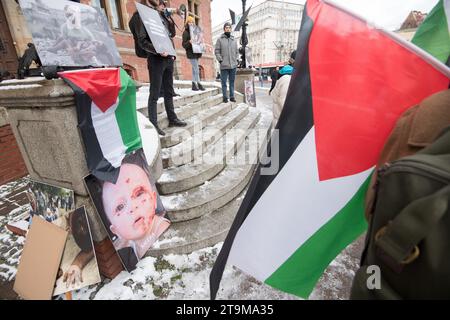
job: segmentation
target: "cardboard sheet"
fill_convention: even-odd
[[[39,217],[34,216],[27,237],[20,261],[13,289],[18,294],[24,299],[31,300],[50,300],[53,292],[58,269],[60,264],[68,233],[64,230],[51,223],[50,223]]]

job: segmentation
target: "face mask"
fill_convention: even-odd
[[[231,36],[231,32],[225,32],[226,37],[230,37]]]

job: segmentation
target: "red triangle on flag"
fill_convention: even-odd
[[[121,88],[120,73],[120,68],[109,68],[105,69],[93,69],[77,71],[71,71],[58,73],[61,77],[70,81],[86,93],[99,108],[103,113],[116,103]]]

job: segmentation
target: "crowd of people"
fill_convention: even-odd
[[[27,196],[31,206],[31,210],[30,215],[38,215],[42,217],[49,222],[51,222],[57,219],[64,213],[72,211],[74,203],[73,196],[67,195],[52,194],[41,190],[37,188],[30,188],[27,192]]]

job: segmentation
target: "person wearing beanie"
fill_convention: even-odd
[[[192,73],[193,77],[192,84],[192,90],[196,91],[200,90],[205,91],[204,87],[201,85],[200,81],[199,64],[199,60],[203,54],[199,53],[194,53],[193,51],[191,35],[190,28],[193,28],[195,25],[195,19],[191,16],[187,16],[186,22],[185,29],[182,36],[182,45],[186,52],[186,55],[190,62],[192,66]]]
[[[237,42],[231,34],[232,29],[231,24],[228,22],[224,24],[224,32],[221,36],[217,41],[215,45],[215,55],[217,59],[220,64],[223,102],[228,102],[227,87],[227,82],[229,78],[230,101],[236,102],[234,95],[234,85],[236,73],[236,69],[238,65],[239,55],[238,47]]]

